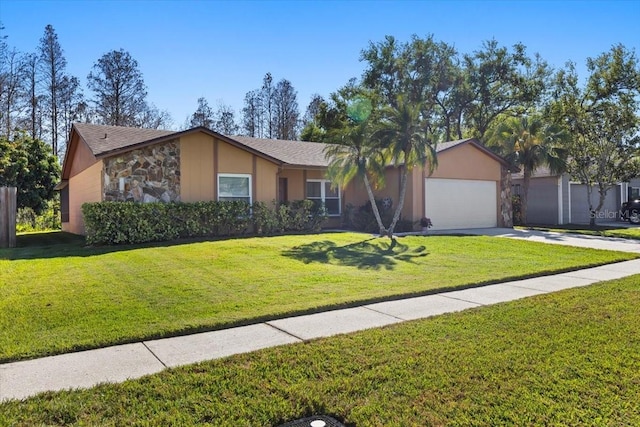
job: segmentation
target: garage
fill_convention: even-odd
[[[590,216],[586,185],[572,182],[570,185],[570,191],[571,213],[570,222],[577,224],[588,224],[590,221]],[[621,203],[620,198],[620,186],[615,184],[607,193],[604,204],[598,214],[596,221],[597,223],[606,222],[617,221]],[[599,194],[597,188],[593,187],[592,206],[597,207],[599,200]]]
[[[484,180],[450,179],[440,178],[425,178],[425,212],[427,217],[431,219],[434,230],[442,230],[460,228],[481,228],[497,226],[497,181]]]

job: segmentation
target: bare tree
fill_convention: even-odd
[[[317,93],[313,94],[302,119],[302,127],[303,127],[315,121],[316,117],[320,111],[321,105],[326,102],[322,96]]]
[[[139,126],[142,118],[148,111],[146,100],[147,93],[142,74],[138,67],[138,62],[126,51],[122,49],[111,51],[105,54],[94,64],[93,69],[88,76],[88,86],[94,93],[93,101],[97,118],[102,124],[122,126]]]
[[[14,47],[13,49],[5,51],[3,56],[0,60],[3,64],[2,77],[2,90],[0,93],[1,112],[0,117],[2,117],[2,133],[8,138],[10,138],[15,126],[20,111],[20,99],[23,94],[23,85],[24,59]]]
[[[76,77],[64,76],[61,80],[58,92],[59,102],[59,109],[61,121],[61,129],[64,135],[66,143],[70,133],[72,123],[79,120],[82,107],[84,104],[84,97],[80,85],[79,79]],[[59,154],[63,154],[65,147],[59,146]]]
[[[40,83],[40,77],[38,73],[38,68],[39,60],[37,55],[32,53],[25,56],[23,67],[23,73],[26,109],[28,113],[21,118],[21,127],[28,131],[32,139],[42,139],[43,129],[43,113],[42,108],[46,101],[44,95],[38,93],[38,87]]]
[[[197,99],[198,106],[196,110],[192,115],[189,122],[189,126],[192,127],[202,126],[212,130],[214,126],[214,113],[207,101],[205,97],[201,97]]]
[[[244,106],[242,110],[242,129],[245,134],[249,136],[258,138],[263,136],[262,127],[263,118],[260,91],[254,90],[249,92],[245,95]]]
[[[171,128],[173,121],[169,112],[165,110],[160,110],[153,104],[147,105],[145,109],[140,113],[136,126],[143,128],[156,129],[167,129]]]
[[[273,124],[274,130],[273,137],[278,139],[293,140],[297,139],[298,129],[299,113],[297,99],[297,93],[290,82],[285,79],[281,79],[277,84],[273,93]]]
[[[61,47],[58,41],[58,37],[52,25],[48,24],[45,28],[45,33],[41,39],[38,51],[40,63],[40,71],[45,87],[46,97],[46,101],[48,105],[49,123],[49,131],[51,139],[52,153],[57,156],[58,150],[59,114],[59,98],[58,93],[65,73],[66,61]]]
[[[0,101],[4,104],[6,96],[8,82],[10,79],[9,73],[7,69],[7,64],[8,46],[6,42],[7,36],[1,33],[4,29],[4,27],[0,22]],[[6,120],[4,116],[6,112],[4,108],[0,108],[0,124],[5,122]],[[4,127],[0,125],[0,132]]]
[[[230,106],[220,102],[217,110],[215,114],[215,119],[214,130],[225,135],[234,135],[238,133],[239,127],[235,121],[235,112]]]
[[[260,95],[263,112],[264,128],[266,131],[264,136],[270,139],[274,137],[274,112],[273,101],[274,93],[273,78],[270,72],[268,72],[263,79],[263,84]]]

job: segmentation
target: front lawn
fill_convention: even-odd
[[[117,385],[104,385],[88,390],[45,394],[22,402],[14,401],[0,405],[0,425],[142,425],[272,426],[314,414],[329,414],[351,426],[495,426],[583,425],[640,426],[640,336],[637,331],[640,320],[640,275],[624,279],[530,298],[312,342],[279,347],[175,369]]]
[[[325,234],[235,239],[204,242],[183,242],[159,246],[83,248],[78,239],[62,234],[67,243],[55,244],[55,234],[45,234],[46,243],[38,245],[38,235],[20,236],[21,249],[0,250],[0,362],[28,358],[145,339],[213,329],[309,311],[402,295],[425,293],[630,259],[636,255],[479,236],[412,236],[398,239],[394,246],[388,240],[355,233]]]

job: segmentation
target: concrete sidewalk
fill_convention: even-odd
[[[25,398],[44,391],[53,391],[74,388],[87,388],[103,382],[118,382],[159,372],[167,368],[214,359],[276,346],[388,325],[405,321],[423,318],[570,288],[589,285],[600,281],[616,279],[640,273],[640,259],[565,273],[419,297],[384,302],[302,316],[290,317],[253,325],[185,336],[147,341],[0,365],[0,401]],[[562,244],[587,243],[596,248],[622,250],[640,253],[640,244],[614,239],[588,239],[551,235],[546,242]],[[485,234],[532,240],[544,237],[532,232],[506,229],[490,229]]]

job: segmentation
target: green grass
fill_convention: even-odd
[[[612,226],[604,226],[596,225],[593,229],[586,225],[568,224],[569,225],[557,226],[536,226],[518,227],[518,228],[535,230],[577,234],[609,237],[613,237],[631,239],[640,239],[640,226],[631,228]]]
[[[436,291],[541,274],[629,259],[636,255],[535,243],[491,237],[415,236],[401,238],[392,246],[388,239],[372,238],[362,234],[343,233],[254,238],[172,244],[163,246],[83,248],[82,243],[72,236],[61,234],[64,244],[58,244],[54,233],[42,236],[43,242],[35,235],[21,236],[20,248],[0,251],[0,361],[9,361],[139,340],[208,330],[299,313],[404,295],[424,294]]]
[[[175,369],[117,385],[103,385],[87,390],[44,394],[22,402],[14,401],[0,405],[0,425],[142,425],[269,426],[319,413],[331,415],[351,426],[394,426],[593,425],[625,426],[640,425],[640,336],[637,331],[640,320],[640,275],[624,279],[520,300],[342,336],[316,340],[309,343],[284,346]]]

